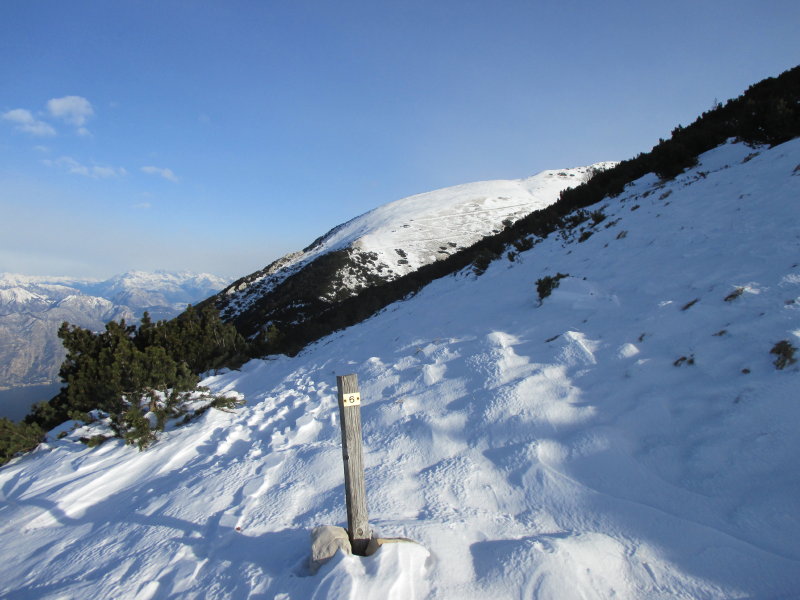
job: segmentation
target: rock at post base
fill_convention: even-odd
[[[340,548],[346,554],[353,554],[347,532],[343,527],[325,525],[314,528],[311,533],[312,544],[309,565],[311,573],[315,574],[321,566],[330,560]]]

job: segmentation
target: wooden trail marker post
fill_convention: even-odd
[[[360,412],[361,401],[357,374],[337,376],[338,398],[342,436],[342,449],[344,468],[346,503],[348,523],[348,532],[353,554],[364,556],[371,536],[368,520],[362,448],[362,432]]]

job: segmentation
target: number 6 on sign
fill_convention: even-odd
[[[343,406],[355,406],[361,404],[361,400],[360,393],[351,393],[343,395]]]

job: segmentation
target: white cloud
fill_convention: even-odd
[[[123,176],[127,174],[127,172],[124,168],[118,167],[93,166],[91,169],[91,176],[98,178],[108,178],[112,177]]]
[[[126,176],[127,174],[126,168],[118,167],[101,166],[97,165],[87,166],[72,158],[73,157],[63,156],[55,160],[44,160],[43,163],[48,166],[62,168],[66,170],[70,173],[98,179]]]
[[[56,135],[55,129],[48,124],[35,118],[30,111],[23,109],[14,109],[3,114],[2,118],[15,124],[17,130],[22,131],[37,136],[52,136]]]
[[[151,208],[151,203],[147,202],[143,202],[133,205],[133,208],[142,210],[146,210]]]
[[[47,103],[47,108],[51,116],[61,119],[77,127],[82,128],[90,117],[94,115],[94,111],[91,104],[86,98],[79,96],[64,96],[66,97],[50,99]]]
[[[145,166],[140,169],[145,173],[153,175],[157,175],[162,177],[170,181],[177,183],[179,180],[178,178],[171,169],[152,166]]]
[[[74,174],[78,174],[86,176],[90,176],[89,169],[71,157],[63,156],[55,160],[47,159],[43,161],[44,164],[51,167],[59,167],[65,169],[69,172]]]

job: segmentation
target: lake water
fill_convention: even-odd
[[[0,390],[0,417],[5,417],[15,421],[21,421],[28,413],[33,404],[50,399],[57,394],[61,387],[60,383],[54,384],[20,387],[7,390]]]

